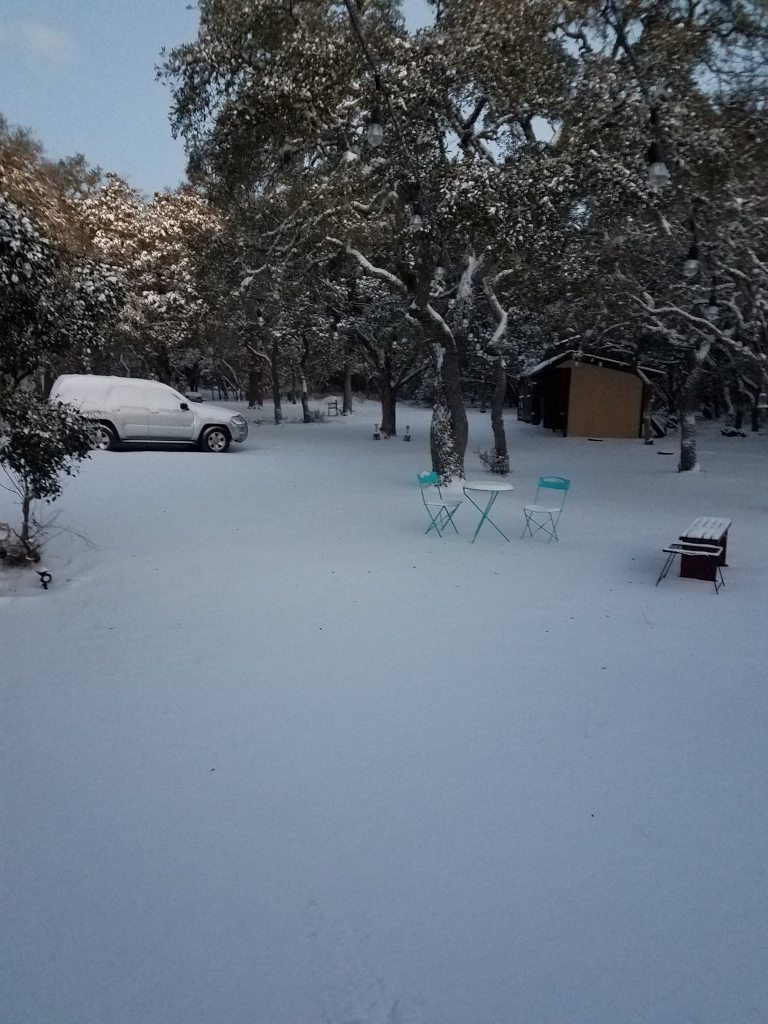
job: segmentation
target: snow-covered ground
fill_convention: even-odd
[[[96,453],[58,503],[60,532],[45,555],[54,583],[45,593],[31,573],[0,572],[3,887],[0,1016],[3,1024],[764,1024],[768,1017],[768,811],[767,746],[768,447],[765,437],[726,439],[702,426],[700,475],[676,473],[676,443],[565,439],[510,419],[515,489],[496,503],[495,518],[512,542],[486,527],[470,545],[478,514],[466,503],[457,515],[461,536],[428,537],[415,474],[428,465],[427,410],[401,409],[415,440],[371,440],[377,406],[368,403],[353,417],[275,428],[264,409],[247,442],[224,457],[180,450]],[[733,518],[724,590],[673,575],[655,589],[664,546],[702,513]],[[542,472],[572,479],[557,545],[521,537],[523,508]],[[471,449],[491,444],[488,417],[471,410]],[[12,512],[3,491],[0,520]],[[469,475],[485,475],[473,455]]]

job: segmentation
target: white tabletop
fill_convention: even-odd
[[[471,490],[493,492],[509,491],[513,490],[513,485],[504,482],[484,481],[465,481],[463,485],[463,490]]]

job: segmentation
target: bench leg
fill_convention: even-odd
[[[712,580],[716,594],[717,594],[724,585],[724,581],[720,567],[719,559],[715,557],[708,559],[710,563],[712,571]]]
[[[668,573],[674,559],[676,553],[670,553],[668,557],[660,574],[657,580],[655,585],[658,586],[661,581],[665,578]]]

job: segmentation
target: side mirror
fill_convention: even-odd
[[[180,409],[185,411],[189,411],[189,406],[186,402],[182,402],[181,404],[180,402]]]

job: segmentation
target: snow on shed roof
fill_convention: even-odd
[[[610,368],[636,373],[646,384],[650,384],[647,374],[656,375],[662,372],[652,368],[638,366],[627,362],[577,350],[571,350],[554,356],[521,373],[521,377],[532,377],[569,359],[579,362],[586,362],[597,365],[604,365]]]

